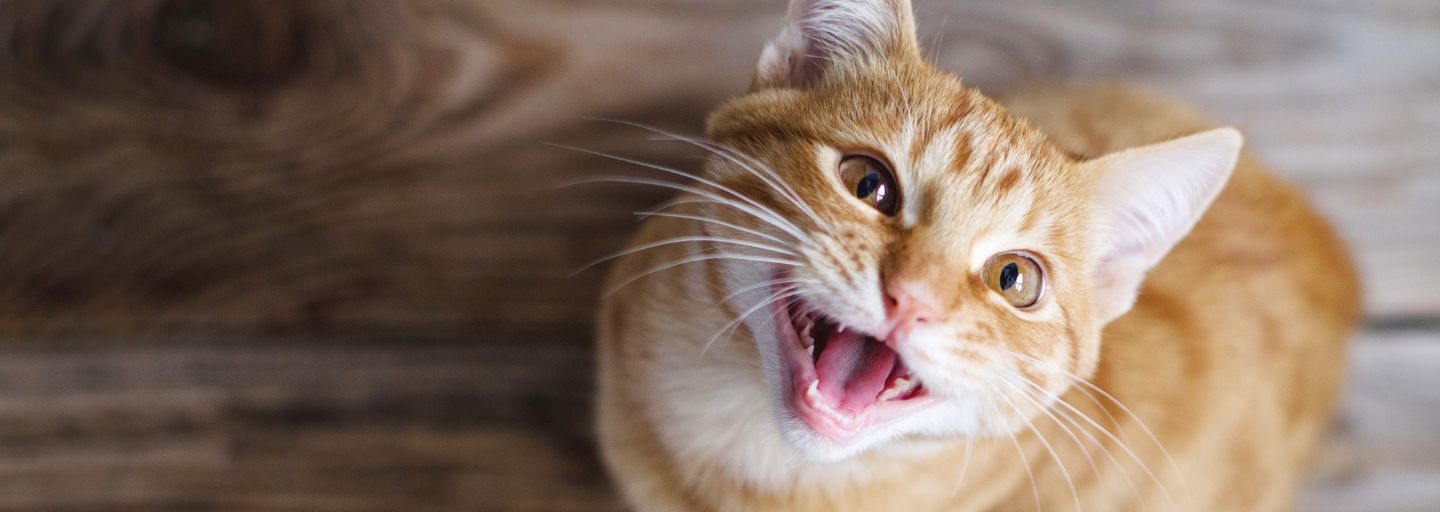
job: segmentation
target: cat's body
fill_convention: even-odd
[[[965,424],[974,415],[971,435],[937,435],[930,426],[888,436],[851,452],[812,439],[790,403],[774,397],[776,382],[787,391],[764,332],[785,313],[744,320],[730,336],[714,336],[752,308],[741,288],[774,277],[758,262],[694,261],[631,281],[631,277],[676,261],[716,254],[714,222],[697,222],[698,217],[744,225],[713,203],[685,203],[647,222],[635,245],[691,236],[699,242],[662,245],[626,256],[615,267],[611,285],[620,286],[600,315],[598,426],[605,459],[628,501],[639,510],[828,511],[1032,510],[1072,510],[1284,510],[1290,507],[1305,457],[1328,423],[1342,375],[1345,339],[1357,315],[1357,288],[1345,251],[1330,230],[1295,190],[1275,179],[1250,157],[1241,157],[1227,185],[1188,236],[1146,275],[1133,307],[1105,325],[1104,308],[1074,298],[1060,254],[1047,258],[1056,306],[1066,320],[1037,315],[1024,321],[1064,325],[1064,330],[1033,336],[1076,340],[1059,362],[1095,387],[1033,369],[1027,374],[1064,398],[1054,404],[1033,393],[1035,409],[1022,414],[1031,426],[1001,421],[996,406],[946,411],[941,423]],[[1112,86],[1025,91],[1004,102],[1010,113],[1029,119],[1061,156],[1079,161],[1212,128],[1203,118],[1163,100]],[[935,395],[958,401],[968,398],[963,386],[954,391],[928,366],[930,338],[908,333],[914,341],[878,335],[872,341],[892,344]],[[741,137],[735,125],[762,126],[741,104],[712,118],[712,136],[751,154],[764,153],[763,144]],[[961,328],[938,343],[981,346],[992,341]],[[998,341],[1032,336],[1009,317],[999,319]],[[831,217],[818,193],[797,180],[791,183],[822,217]],[[967,259],[948,233],[949,251],[929,251],[925,258]],[[1086,253],[1097,251],[1081,237],[1076,246],[1054,241],[1037,245]],[[886,262],[923,243],[912,238],[899,242],[874,235],[904,248],[883,253]],[[842,228],[838,238],[863,249],[877,243]],[[1016,342],[1009,353],[1046,354],[1046,345]],[[989,310],[964,310],[968,295],[961,295],[952,307],[982,321]],[[875,264],[882,281],[901,274],[893,265]],[[1060,214],[1044,232],[1059,233],[1070,219]],[[981,99],[968,113],[997,108]],[[1033,203],[1048,201],[1043,192],[1029,191]],[[713,178],[742,191],[745,183]],[[787,218],[809,216],[803,209],[792,209]],[[978,160],[987,152],[974,149],[966,155]],[[1006,125],[1021,137],[1031,129]],[[788,119],[781,106],[771,114]]]

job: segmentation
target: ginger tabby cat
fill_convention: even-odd
[[[1166,101],[1116,87],[1051,88],[1017,93],[1000,105],[921,59],[909,0],[793,0],[790,24],[765,48],[751,92],[720,107],[708,120],[708,141],[669,135],[712,152],[703,174],[658,168],[679,181],[627,180],[686,192],[655,211],[613,270],[599,325],[599,432],[604,458],[628,503],[640,511],[846,511],[1131,510],[1264,511],[1290,509],[1306,457],[1323,433],[1342,379],[1345,341],[1358,315],[1357,284],[1341,242],[1299,194],[1240,151],[1241,135]]]

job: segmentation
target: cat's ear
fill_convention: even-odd
[[[1241,134],[1233,128],[1221,128],[1156,144],[1117,152],[1085,163],[1087,173],[1096,176],[1092,228],[1098,259],[1094,277],[1096,306],[1102,322],[1108,322],[1131,309],[1145,273],[1160,261],[1194,226],[1227,182],[1236,164],[1243,141]]]
[[[919,57],[911,0],[791,0],[787,24],[777,37],[768,43],[762,54],[752,89],[779,88],[807,88],[819,82],[828,72],[875,59]]]

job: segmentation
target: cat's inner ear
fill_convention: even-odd
[[[1091,231],[1098,257],[1092,289],[1101,321],[1109,322],[1131,308],[1147,271],[1156,264],[1190,231],[1223,188],[1235,167],[1243,140],[1241,134],[1233,128],[1220,128],[1152,145],[1120,151],[1085,163],[1087,175],[1096,176]]]
[[[857,68],[863,64],[885,59],[918,58],[919,52],[910,0],[791,0],[787,24],[777,37],[769,42],[762,53],[752,89],[779,88],[807,88],[815,85],[829,73]]]

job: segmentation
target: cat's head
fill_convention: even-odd
[[[1001,435],[1019,430],[1059,395],[1093,373],[1099,356],[1101,326],[1130,309],[1144,274],[1187,233],[1228,180],[1242,142],[1236,130],[1221,129],[1083,161],[1056,150],[1040,132],[921,58],[909,0],[794,0],[789,24],[764,50],[751,92],[720,107],[708,121],[710,138],[737,151],[710,163],[708,177],[758,203],[705,204],[710,235],[762,244],[782,251],[737,247],[733,250],[768,257],[720,262],[745,280],[733,281],[727,288],[755,304],[774,299],[745,323],[765,361],[779,428],[799,452],[814,459],[842,458],[895,438]]]

